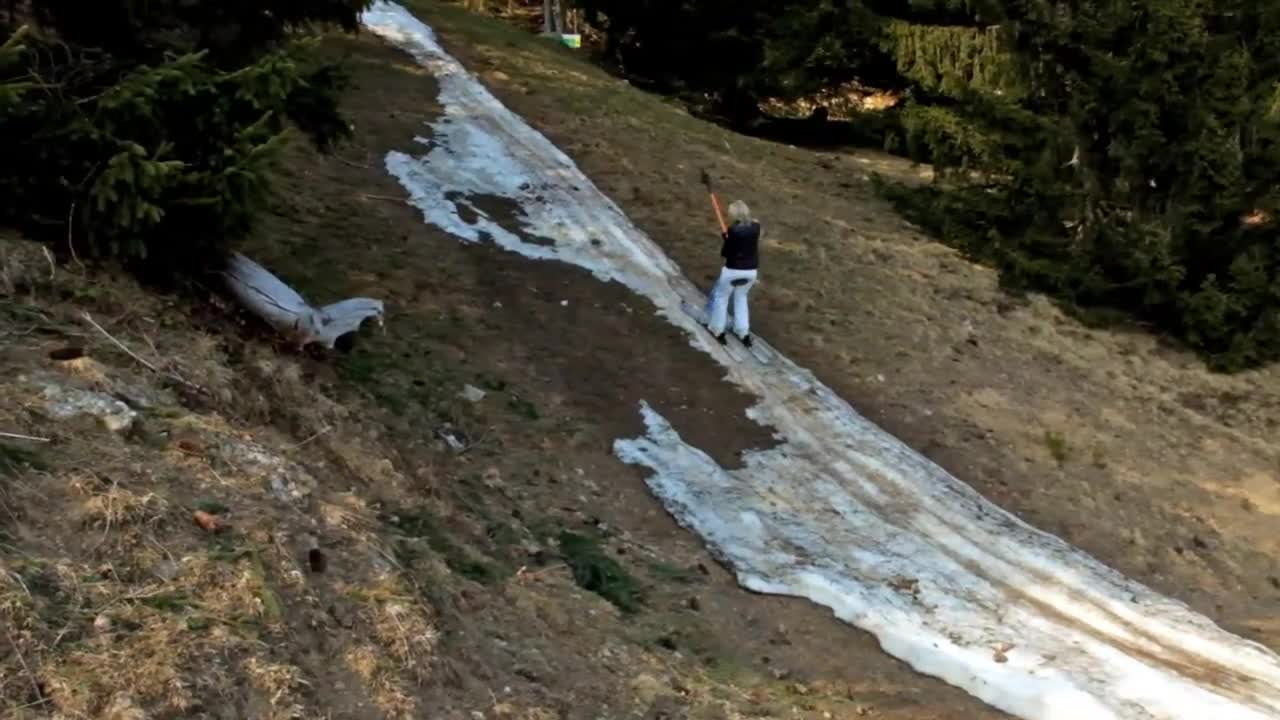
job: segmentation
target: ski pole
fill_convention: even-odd
[[[716,195],[712,187],[711,178],[705,169],[701,171],[701,181],[707,189],[720,227],[723,233],[727,233],[727,227]]]

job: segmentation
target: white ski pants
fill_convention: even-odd
[[[724,332],[728,321],[729,303],[733,302],[733,331],[739,337],[746,337],[750,332],[748,302],[748,293],[757,280],[758,270],[738,270],[725,267],[722,271],[712,292],[711,304],[708,327],[712,333],[718,335]]]

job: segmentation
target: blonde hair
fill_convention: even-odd
[[[735,225],[740,224],[745,224],[751,222],[750,210],[746,203],[740,200],[731,203],[728,207],[727,213],[731,224]]]

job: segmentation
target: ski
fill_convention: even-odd
[[[687,302],[682,301],[681,306],[682,310],[697,322],[701,326],[707,330],[707,316],[703,308],[697,307]],[[740,363],[744,361],[737,346],[726,344],[724,347],[732,359]]]
[[[744,346],[751,355],[760,363],[767,366],[771,360],[769,352],[763,349],[757,341],[750,346]]]
[[[741,350],[745,350],[758,362],[765,364],[769,363],[768,353],[756,345],[748,346],[743,345],[740,340],[731,332],[727,334],[736,341],[724,345],[732,357],[737,361],[742,362]],[[683,300],[681,306],[683,311],[691,317],[706,330],[708,324],[708,318],[704,308],[695,306]]]

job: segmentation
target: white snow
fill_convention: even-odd
[[[428,222],[469,243],[487,240],[525,257],[567,262],[624,285],[653,302],[666,320],[686,330],[692,343],[726,367],[726,379],[758,398],[748,415],[778,431],[778,447],[749,454],[742,470],[728,471],[685,441],[648,405],[640,408],[649,431],[642,437],[616,441],[615,451],[623,461],[650,469],[649,486],[673,515],[734,569],[742,585],[754,591],[803,597],[831,608],[840,619],[876,635],[885,651],[1002,709],[1027,720],[1257,720],[1280,717],[1280,658],[1262,646],[1230,634],[1184,606],[1118,574],[1059,539],[1026,525],[865,419],[810,374],[775,351],[772,364],[736,363],[679,309],[682,299],[699,306],[704,299],[673,262],[579,171],[570,159],[505,107],[438,44],[431,30],[398,5],[380,0],[363,17],[368,28],[413,54],[437,78],[444,115],[428,124],[421,154],[389,153],[385,163]],[[515,208],[515,223],[503,228],[474,202],[481,195]]]

